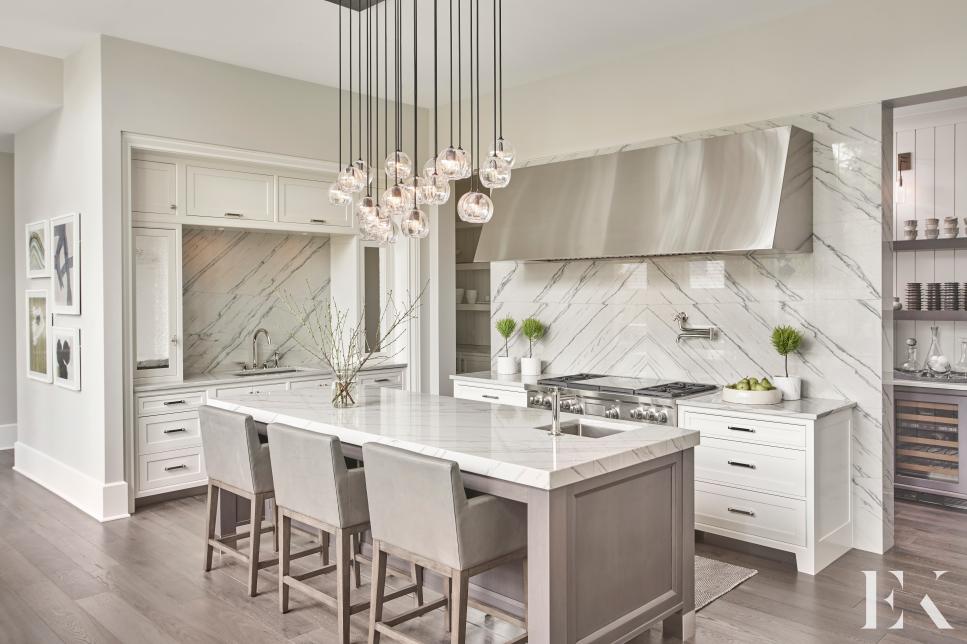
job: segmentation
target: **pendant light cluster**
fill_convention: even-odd
[[[480,0],[450,0],[449,7],[450,144],[440,150],[438,142],[438,0],[433,0],[433,36],[434,148],[441,151],[421,165],[418,155],[419,136],[417,111],[413,110],[411,154],[405,152],[403,106],[404,70],[412,60],[413,105],[418,105],[419,0],[382,0],[365,7],[362,0],[331,0],[339,5],[339,108],[338,125],[340,165],[345,163],[329,193],[330,203],[340,206],[354,205],[360,237],[386,245],[396,242],[399,233],[411,238],[425,238],[429,233],[429,219],[421,206],[441,206],[451,199],[451,181],[470,179],[470,189],[457,203],[458,216],[466,222],[485,223],[493,216],[493,203],[488,192],[509,185],[515,149],[502,135],[502,0],[492,0],[493,18],[493,136],[487,156],[481,163],[480,92]],[[463,118],[464,32],[469,36],[469,153],[463,147]],[[348,128],[344,128],[343,95],[344,13],[348,14],[348,46],[344,49],[348,59]],[[412,35],[411,52],[404,59],[405,19],[411,18]],[[383,143],[380,147],[380,80],[383,84]],[[390,148],[390,95],[392,90],[393,140]],[[373,161],[384,157],[382,174],[373,169]],[[343,159],[343,137],[348,136],[348,155]],[[457,97],[454,103],[454,58],[456,62]],[[454,109],[457,113],[457,136],[454,140]],[[412,8],[408,16],[404,15],[404,2]],[[393,5],[392,18],[388,16],[391,1]]]

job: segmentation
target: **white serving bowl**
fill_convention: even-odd
[[[768,391],[751,391],[722,388],[722,398],[724,402],[751,405],[767,405],[779,403],[782,399],[782,391],[775,389]]]

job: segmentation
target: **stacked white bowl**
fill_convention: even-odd
[[[927,218],[925,226],[925,237],[929,239],[937,239],[939,235],[939,219],[935,218]]]
[[[917,228],[918,224],[918,220],[914,219],[909,220],[905,220],[903,232],[904,232],[904,239],[909,240],[916,240],[918,233]]]
[[[940,237],[947,239],[958,237],[959,231],[958,222],[956,217],[944,217],[943,224],[943,230]]]

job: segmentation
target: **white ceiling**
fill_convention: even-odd
[[[337,82],[335,35],[336,6],[324,0],[0,0],[0,45],[60,57],[68,56],[101,33],[154,45],[290,77],[331,85]],[[760,22],[832,0],[508,0],[503,2],[505,84],[510,86],[556,75],[617,56],[626,56]],[[429,66],[433,0],[419,0],[421,41]],[[429,99],[430,74],[422,72],[420,104]],[[482,67],[485,84],[490,76],[487,49]],[[489,14],[493,0],[481,0],[481,14]],[[450,0],[438,0],[443,23]],[[481,20],[486,35],[491,20]]]

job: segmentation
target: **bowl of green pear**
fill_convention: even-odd
[[[782,399],[782,392],[775,387],[767,377],[760,378],[752,377],[746,377],[733,384],[726,385],[722,390],[722,397],[724,402],[752,405],[766,405],[779,403]]]

